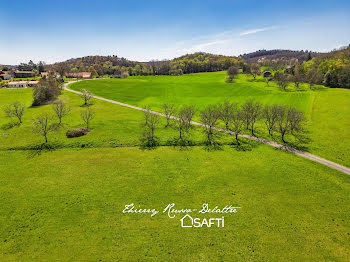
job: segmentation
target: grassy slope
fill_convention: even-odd
[[[282,104],[293,105],[305,112],[309,120],[309,127],[311,142],[305,150],[350,167],[350,142],[349,138],[350,134],[350,120],[348,116],[350,112],[350,90],[338,89],[328,89],[320,86],[316,91],[309,91],[305,85],[300,89],[304,90],[296,93],[291,84],[287,92],[281,92],[273,82],[268,88],[261,78],[255,82],[249,77],[241,74],[234,84],[224,82],[225,72],[216,73],[205,73],[186,75],[179,77],[166,76],[148,77],[134,77],[126,79],[116,79],[92,80],[76,83],[71,86],[74,90],[89,89],[97,95],[138,106],[150,105],[157,110],[161,110],[163,102],[172,102],[179,105],[186,104],[193,104],[202,109],[205,105],[227,100],[243,103],[249,98],[253,98],[265,104]],[[258,134],[267,138],[264,125],[260,123]]]
[[[77,95],[66,92],[60,97],[72,106],[72,114],[63,122],[68,123],[60,132],[50,135],[50,141],[70,148],[66,148],[34,155],[32,151],[6,150],[10,147],[28,146],[41,143],[43,139],[31,133],[31,119],[40,112],[52,110],[50,106],[45,106],[27,109],[22,126],[0,131],[9,135],[0,137],[0,260],[115,260],[120,259],[129,260],[155,258],[162,260],[197,260],[232,259],[277,261],[286,260],[342,260],[350,256],[349,181],[348,177],[338,172],[283,151],[259,144],[252,144],[250,150],[240,151],[231,146],[225,146],[219,151],[207,151],[202,147],[195,147],[184,150],[168,147],[162,147],[146,152],[136,147],[126,147],[110,148],[119,145],[134,145],[139,143],[141,112],[100,101],[94,101],[93,109],[98,113],[92,125],[93,131],[83,138],[65,139],[64,132],[67,128],[82,126],[79,114],[81,101]],[[145,215],[125,215],[121,213],[124,205],[132,202],[147,207],[161,208],[174,201],[179,208],[197,208],[205,202],[221,206],[229,204],[242,206],[242,210],[238,214],[225,216],[225,228],[186,230],[179,226],[179,219],[169,219],[163,213],[151,218]],[[0,92],[0,107],[16,99],[30,106],[30,90],[2,90]],[[170,129],[158,131],[163,141],[175,135]],[[6,126],[9,121],[0,114],[0,124]],[[82,145],[100,147],[82,149]],[[196,136],[202,139],[198,130],[194,130]]]

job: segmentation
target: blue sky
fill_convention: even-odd
[[[1,32],[0,37],[0,64],[17,64],[31,59],[35,62],[42,60],[48,63],[89,55],[117,55],[133,60],[144,61],[171,58],[198,51],[229,55],[237,55],[261,49],[283,49],[327,51],[350,43],[350,1],[313,1],[239,1],[207,0],[197,1],[150,1],[111,1],[101,0],[97,1],[55,0],[46,1],[26,0],[2,0],[0,7]]]

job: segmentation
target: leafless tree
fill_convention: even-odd
[[[287,114],[287,110],[286,106],[283,105],[279,105],[277,108],[278,112],[278,116],[277,123],[278,130],[281,135],[281,138],[283,142],[287,142],[285,140],[285,136],[288,132],[290,129],[289,120],[288,122]]]
[[[207,107],[207,108],[202,111],[201,112],[201,120],[204,125],[205,125],[205,130],[204,128],[207,137],[207,141],[208,145],[212,145],[215,143],[213,135],[213,129],[217,124],[217,122],[220,116],[220,113],[217,107],[218,106],[212,105],[208,106]]]
[[[297,136],[298,134],[299,133],[304,131],[305,119],[303,112],[299,111],[296,109],[292,107],[293,108],[289,108],[287,118],[288,116],[289,125],[290,127],[290,131],[293,136]]]
[[[227,101],[226,101],[222,104],[220,104],[218,110],[219,108],[220,116],[220,120],[222,120],[225,124],[226,129],[229,129],[229,125],[231,120],[232,120],[232,116],[233,110],[236,106],[237,108],[237,104],[231,103]]]
[[[69,68],[67,64],[63,62],[64,63],[59,63],[54,66],[54,70],[60,75],[61,79],[63,79],[65,74],[69,71]]]
[[[176,111],[176,108],[174,104],[166,103],[163,105],[164,113],[166,116],[167,122],[166,126],[167,128],[170,124],[170,120],[171,116],[173,116]]]
[[[255,101],[252,99],[251,99],[247,101],[246,102],[242,107],[243,115],[247,129],[250,129],[253,136],[254,136],[254,128],[255,124],[260,118],[261,117],[262,105],[260,102]]]
[[[252,75],[255,81],[257,75],[258,75],[260,68],[258,64],[254,63],[253,63],[249,65],[247,69],[248,73]]]
[[[292,79],[296,88],[298,89],[301,82],[303,82],[304,78],[304,75],[303,75],[299,66],[296,66],[294,70],[294,74],[292,78]]]
[[[41,114],[35,118],[33,124],[34,124],[33,128],[33,132],[44,137],[45,139],[45,143],[49,142],[48,141],[48,134],[53,131],[57,130],[57,124],[53,123],[53,116],[48,113],[43,113]]]
[[[150,139],[153,140],[154,140],[154,131],[159,127],[160,121],[160,117],[157,115],[151,112],[152,111],[148,108],[145,112],[144,110],[145,119],[147,119],[145,125],[149,130]]]
[[[190,130],[190,126],[191,127],[188,121],[186,116],[189,114],[185,112],[190,108],[186,107],[184,107],[180,109],[179,112],[173,122],[173,128],[177,130],[179,133],[179,139],[183,141],[185,137],[185,135],[189,134]]]
[[[88,108],[82,111],[81,112],[81,117],[85,124],[86,124],[86,128],[89,129],[89,125],[92,120],[93,120],[95,116],[95,112],[89,107]]]
[[[59,124],[60,126],[62,122],[62,118],[66,116],[70,113],[71,109],[62,101],[59,101],[54,104],[53,104],[52,108],[56,115],[59,120]]]
[[[235,66],[230,66],[227,71],[228,77],[227,81],[230,82],[232,82],[235,76],[239,74],[239,68]]]
[[[307,74],[307,75],[306,79],[309,85],[311,91],[312,91],[315,84],[320,84],[322,80],[322,74],[316,69],[310,69]]]
[[[25,105],[17,101],[18,102],[14,102],[16,103],[11,104],[4,108],[4,112],[6,116],[10,118],[15,117],[17,117],[19,121],[20,125],[22,122],[22,118],[25,111]]]
[[[237,107],[239,106],[235,106],[231,115],[231,121],[230,125],[233,132],[234,132],[236,141],[239,146],[240,143],[238,137],[238,136],[241,131],[244,124],[244,115],[242,111]]]
[[[264,120],[265,123],[270,136],[272,135],[272,132],[276,124],[277,120],[279,116],[278,113],[279,113],[277,105],[266,105],[263,110],[263,114]]]
[[[278,72],[276,72],[274,76],[274,79],[280,88],[281,90],[285,91],[289,83],[289,79],[290,80],[288,75],[284,73]]]
[[[186,122],[187,122],[190,127],[191,125],[191,123],[194,116],[196,112],[196,108],[195,107],[190,105],[191,106],[184,106],[183,108],[184,118]]]
[[[89,101],[93,98],[93,94],[89,91],[85,89],[82,89],[82,91],[80,95],[80,96],[84,101],[84,105],[87,105]]]
[[[283,142],[287,142],[285,140],[285,135],[289,133],[293,135],[293,136],[297,136],[298,134],[299,133],[304,131],[305,119],[304,114],[296,109],[292,107],[287,108],[286,106],[282,105],[281,106],[277,106],[278,114],[277,124],[280,135],[281,133],[281,138]]]

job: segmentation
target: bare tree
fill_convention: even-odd
[[[65,74],[69,71],[68,65],[66,63],[62,62],[63,63],[59,63],[54,66],[54,70],[59,73],[61,79],[63,79]]]
[[[60,126],[62,122],[62,118],[66,116],[70,113],[71,109],[62,101],[58,101],[57,103],[53,104],[52,108],[56,115],[59,120],[59,124]]]
[[[229,129],[229,125],[232,118],[233,109],[236,107],[237,107],[237,105],[229,102],[227,101],[226,100],[223,104],[219,105],[220,118],[225,124],[226,129]]]
[[[80,95],[80,96],[84,101],[84,105],[87,105],[89,101],[93,98],[93,94],[89,91],[85,89],[82,89],[82,91]]]
[[[235,76],[239,74],[239,68],[235,66],[230,66],[227,71],[228,77],[227,82],[232,82]]]
[[[175,105],[173,104],[166,103],[163,105],[164,113],[166,116],[167,122],[166,127],[168,127],[170,123],[170,119],[172,115],[173,116],[176,111]]]
[[[265,123],[270,136],[272,135],[272,132],[275,126],[279,116],[278,106],[276,105],[271,105],[273,106],[267,105],[266,105],[263,110],[263,114],[264,120]]]
[[[289,122],[287,116],[287,110],[286,106],[282,105],[278,105],[280,106],[277,106],[278,114],[277,124],[278,130],[281,135],[281,138],[283,142],[287,142],[285,140],[285,134],[287,134],[290,129]]]
[[[301,70],[299,66],[296,66],[294,70],[294,74],[292,78],[292,79],[296,88],[298,89],[301,82],[303,82],[304,78],[304,75],[303,75]]]
[[[191,106],[186,106],[183,108],[184,118],[185,120],[188,124],[190,127],[193,118],[196,112],[196,108],[195,107],[190,105]]]
[[[289,108],[287,116],[288,118],[290,129],[290,131],[293,136],[297,136],[298,134],[299,133],[304,131],[305,117],[303,113],[304,112],[299,111],[296,109],[292,107],[293,108]]]
[[[205,110],[201,111],[201,120],[204,125],[205,125],[205,130],[204,128],[207,137],[207,141],[208,145],[212,145],[215,143],[213,135],[213,127],[215,127],[220,116],[220,113],[217,107],[218,106],[212,105],[208,106],[207,107]]]
[[[144,125],[146,129],[143,133],[142,142],[149,147],[152,147],[156,145],[156,138],[154,134],[155,130],[159,127],[160,122],[160,118],[159,115],[155,114],[151,111],[149,107],[144,111],[145,123],[145,125]]]
[[[289,83],[289,76],[287,74],[279,72],[276,72],[274,76],[274,79],[280,88],[281,90],[286,91],[286,89]]]
[[[34,124],[33,128],[33,132],[44,137],[45,139],[45,143],[49,142],[48,141],[48,134],[53,131],[57,130],[57,124],[53,123],[53,116],[48,113],[43,113],[41,114],[35,118],[33,124]]]
[[[85,124],[86,124],[86,128],[89,129],[89,125],[92,120],[93,120],[95,116],[95,112],[89,107],[88,108],[82,111],[81,112],[81,117]]]
[[[313,86],[316,84],[320,84],[322,80],[322,74],[316,69],[310,69],[307,74],[306,79],[309,85],[311,91],[312,89],[313,91]]]
[[[254,128],[255,124],[259,119],[261,115],[262,108],[262,104],[259,102],[257,102],[252,99],[251,99],[247,101],[246,102],[242,107],[243,115],[247,129],[250,129],[253,136],[254,136]]]
[[[231,115],[231,123],[230,125],[233,132],[234,132],[236,141],[239,146],[240,143],[238,137],[238,136],[241,131],[244,124],[244,115],[242,111],[237,107],[239,106],[235,106]]]
[[[20,125],[22,122],[22,118],[25,111],[25,105],[17,101],[18,102],[14,102],[16,103],[11,104],[4,108],[4,112],[6,116],[10,118],[15,117],[17,117],[19,121]]]
[[[179,133],[179,139],[183,141],[185,135],[189,134],[190,130],[190,126],[191,127],[187,119],[186,115],[188,115],[189,114],[185,112],[190,108],[186,107],[184,107],[180,109],[176,119],[174,119],[173,126]]]
[[[299,133],[304,131],[305,119],[304,114],[293,107],[291,107],[287,108],[286,106],[282,105],[278,107],[278,117],[277,124],[280,135],[281,133],[281,138],[284,143],[286,142],[285,139],[285,135],[289,133],[296,137]]]
[[[254,63],[253,63],[249,65],[247,69],[248,73],[252,75],[255,81],[257,75],[258,75],[260,68],[258,64]]]

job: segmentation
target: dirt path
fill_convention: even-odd
[[[325,159],[312,154],[308,153],[286,146],[270,140],[259,138],[244,134],[241,134],[238,136],[262,143],[290,152],[308,159],[322,164],[339,171],[344,173],[350,176],[350,168],[341,165]],[[127,104],[123,103],[97,96],[92,96],[97,99],[126,107],[134,109],[141,111],[145,111],[145,109]],[[82,93],[77,91],[73,90],[67,88],[68,85],[77,81],[72,81],[65,84],[62,88],[70,92],[75,93],[80,95]],[[219,128],[213,128],[218,131],[225,133],[234,135],[235,134],[231,131]],[[192,121],[191,124],[198,126],[205,127],[205,125],[197,122]],[[151,111],[152,113],[160,116],[165,117],[165,114],[160,113],[155,111]],[[172,116],[171,119],[177,119],[177,117]]]

